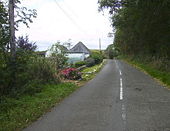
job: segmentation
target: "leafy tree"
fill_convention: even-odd
[[[59,69],[63,68],[67,63],[67,59],[68,59],[66,56],[67,48],[64,46],[59,43],[61,42],[59,42],[53,45],[52,46],[49,51],[49,57],[55,61],[57,66],[56,68]]]
[[[7,49],[7,45],[9,42],[9,26],[8,13],[7,9],[5,7],[4,3],[0,1],[0,51],[1,53],[5,51],[6,49],[7,51],[6,47]]]
[[[67,39],[69,40],[63,43],[63,44],[66,48],[67,46],[67,48],[69,51],[72,45],[71,39]]]
[[[92,51],[90,55],[90,58],[94,59],[96,65],[97,64],[98,64],[102,62],[104,57],[102,53],[98,51]]]
[[[105,52],[108,58],[113,59],[113,58],[118,56],[119,52],[119,50],[113,45],[115,44],[112,44],[108,46]]]
[[[26,74],[26,70],[24,69],[27,65],[27,62],[31,57],[27,51],[21,51],[22,46],[23,48],[24,46],[28,47],[31,47],[28,42],[28,38],[24,39],[24,41],[23,42],[22,38],[19,38],[17,49],[17,55],[16,53],[15,63],[12,58],[11,60],[11,56],[10,54],[11,50],[9,45],[10,39],[10,23],[7,3],[0,1],[0,60],[1,58],[0,65],[0,72],[1,76],[0,83],[0,94],[7,94],[11,92],[15,92],[16,87],[22,84],[17,84],[20,83],[25,84],[24,81],[20,80],[19,80],[18,76],[21,76],[21,72]],[[28,25],[29,22],[32,22],[31,19],[37,15],[35,10],[28,10],[25,8],[19,8],[17,5],[21,2],[18,0],[16,0],[15,6],[14,6],[16,10],[15,27],[16,31],[17,30],[20,22],[22,22],[27,25]]]
[[[37,45],[35,45],[35,41],[33,44],[33,42],[29,42],[29,39],[27,35],[25,38],[22,36],[18,38],[17,43],[17,48],[20,49],[24,50],[25,51],[35,51],[37,47]]]
[[[170,1],[168,0],[161,0],[156,1],[150,0],[145,1],[143,0],[100,0],[99,3],[99,10],[103,10],[104,8],[108,8],[111,15],[112,25],[115,30],[116,30],[114,43],[116,47],[117,47],[121,50],[122,54],[130,56],[141,57],[145,58],[148,57],[156,59],[165,59],[169,60],[170,58],[170,36],[169,38],[170,30]]]

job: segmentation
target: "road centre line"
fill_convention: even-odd
[[[115,61],[116,67],[119,71],[120,70],[118,64],[116,60]]]
[[[122,102],[123,98],[123,84],[122,75],[122,71],[120,69],[118,64],[116,60],[115,59],[116,68],[118,69],[120,77],[120,99]],[[126,109],[124,104],[122,103],[121,109],[122,111],[121,115],[122,113],[122,118],[124,126],[124,130],[126,130]]]
[[[123,100],[123,85],[122,78],[120,78],[120,100]],[[120,77],[122,74],[122,73],[120,69],[116,60],[115,61],[116,67],[119,71]]]
[[[116,60],[115,61],[116,67],[119,71],[119,74],[122,75],[122,73]]]
[[[126,105],[122,104],[122,118],[125,122],[126,119],[126,115],[125,106]]]
[[[119,74],[122,75],[121,69],[120,71],[119,69]]]
[[[120,78],[120,100],[123,100],[123,87],[122,78]]]
[[[123,123],[124,127],[123,125],[124,130],[126,130],[126,109],[124,103],[123,105],[123,101],[122,104],[121,109],[122,107],[121,111],[122,109],[122,114],[121,112],[122,116]],[[120,79],[120,99],[122,102],[123,98],[123,82],[121,77]]]

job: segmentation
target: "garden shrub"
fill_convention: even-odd
[[[85,61],[80,61],[78,62],[77,62],[74,64],[76,68],[80,67],[87,64],[86,63]]]
[[[55,61],[54,61],[49,58],[48,58],[36,57],[38,58],[34,58],[32,61],[32,63],[30,63],[30,67],[29,67],[31,71],[30,70],[30,75],[33,75],[33,77],[31,78],[35,79],[40,80],[44,83],[54,82],[58,82],[58,78],[57,80],[58,77],[56,76],[57,72],[56,65]]]
[[[19,57],[17,57],[16,62],[16,68],[15,81],[15,85],[13,88],[12,95],[28,94],[32,94],[31,95],[40,91],[41,91],[43,83],[44,84],[59,83],[59,76],[55,75],[57,74],[56,66],[55,62],[51,61],[51,60],[46,58],[40,57],[34,55],[30,56],[23,56],[24,53]]]
[[[89,57],[90,58],[88,58],[84,61],[86,61],[86,66],[89,67],[96,65],[95,64],[95,60],[94,59]]]
[[[10,56],[9,53],[3,53],[6,55],[0,55],[3,59],[1,60],[4,60],[0,62],[0,71],[1,75],[0,84],[0,95],[9,95],[13,97],[15,97],[19,96],[23,94],[33,94],[40,91],[44,87],[42,86],[43,84],[58,83],[60,81],[57,68],[57,63],[53,59],[40,57],[35,54],[36,45],[35,44],[28,41],[28,37],[24,38],[20,37],[17,42],[17,46],[16,53],[15,62],[11,62]]]
[[[60,44],[62,43],[58,42],[53,45],[52,46],[49,51],[49,53],[48,57],[49,57],[54,60],[57,64],[57,69],[61,69],[67,66],[68,63],[67,62],[68,58],[66,56],[67,48],[64,46]]]
[[[77,69],[73,68],[68,68],[61,71],[62,76],[66,79],[72,80],[76,80],[81,78],[81,71],[80,73]]]
[[[89,56],[94,59],[95,63],[95,64],[99,64],[103,61],[103,57],[102,53],[96,52],[91,52],[93,53]]]

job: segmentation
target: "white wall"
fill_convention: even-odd
[[[89,54],[84,55],[86,54],[83,53],[68,53],[67,56],[69,58],[68,62],[69,60],[69,63],[74,63],[78,61],[85,61],[83,60],[89,56]]]

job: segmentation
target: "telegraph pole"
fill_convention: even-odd
[[[101,39],[99,37],[99,49],[101,53]]]
[[[15,33],[14,18],[14,12],[15,4],[15,0],[9,0],[9,6],[8,4],[9,8],[9,16],[10,32],[10,45],[11,61],[11,66],[12,64],[11,69],[12,69],[11,71],[11,75],[12,79],[11,82],[11,86],[10,88],[14,87],[16,83],[16,48],[15,37]]]
[[[14,19],[14,12],[15,4],[15,0],[9,0],[9,16],[10,30],[10,50],[12,57],[12,61],[16,60],[15,59],[16,51],[15,36],[15,32]]]

